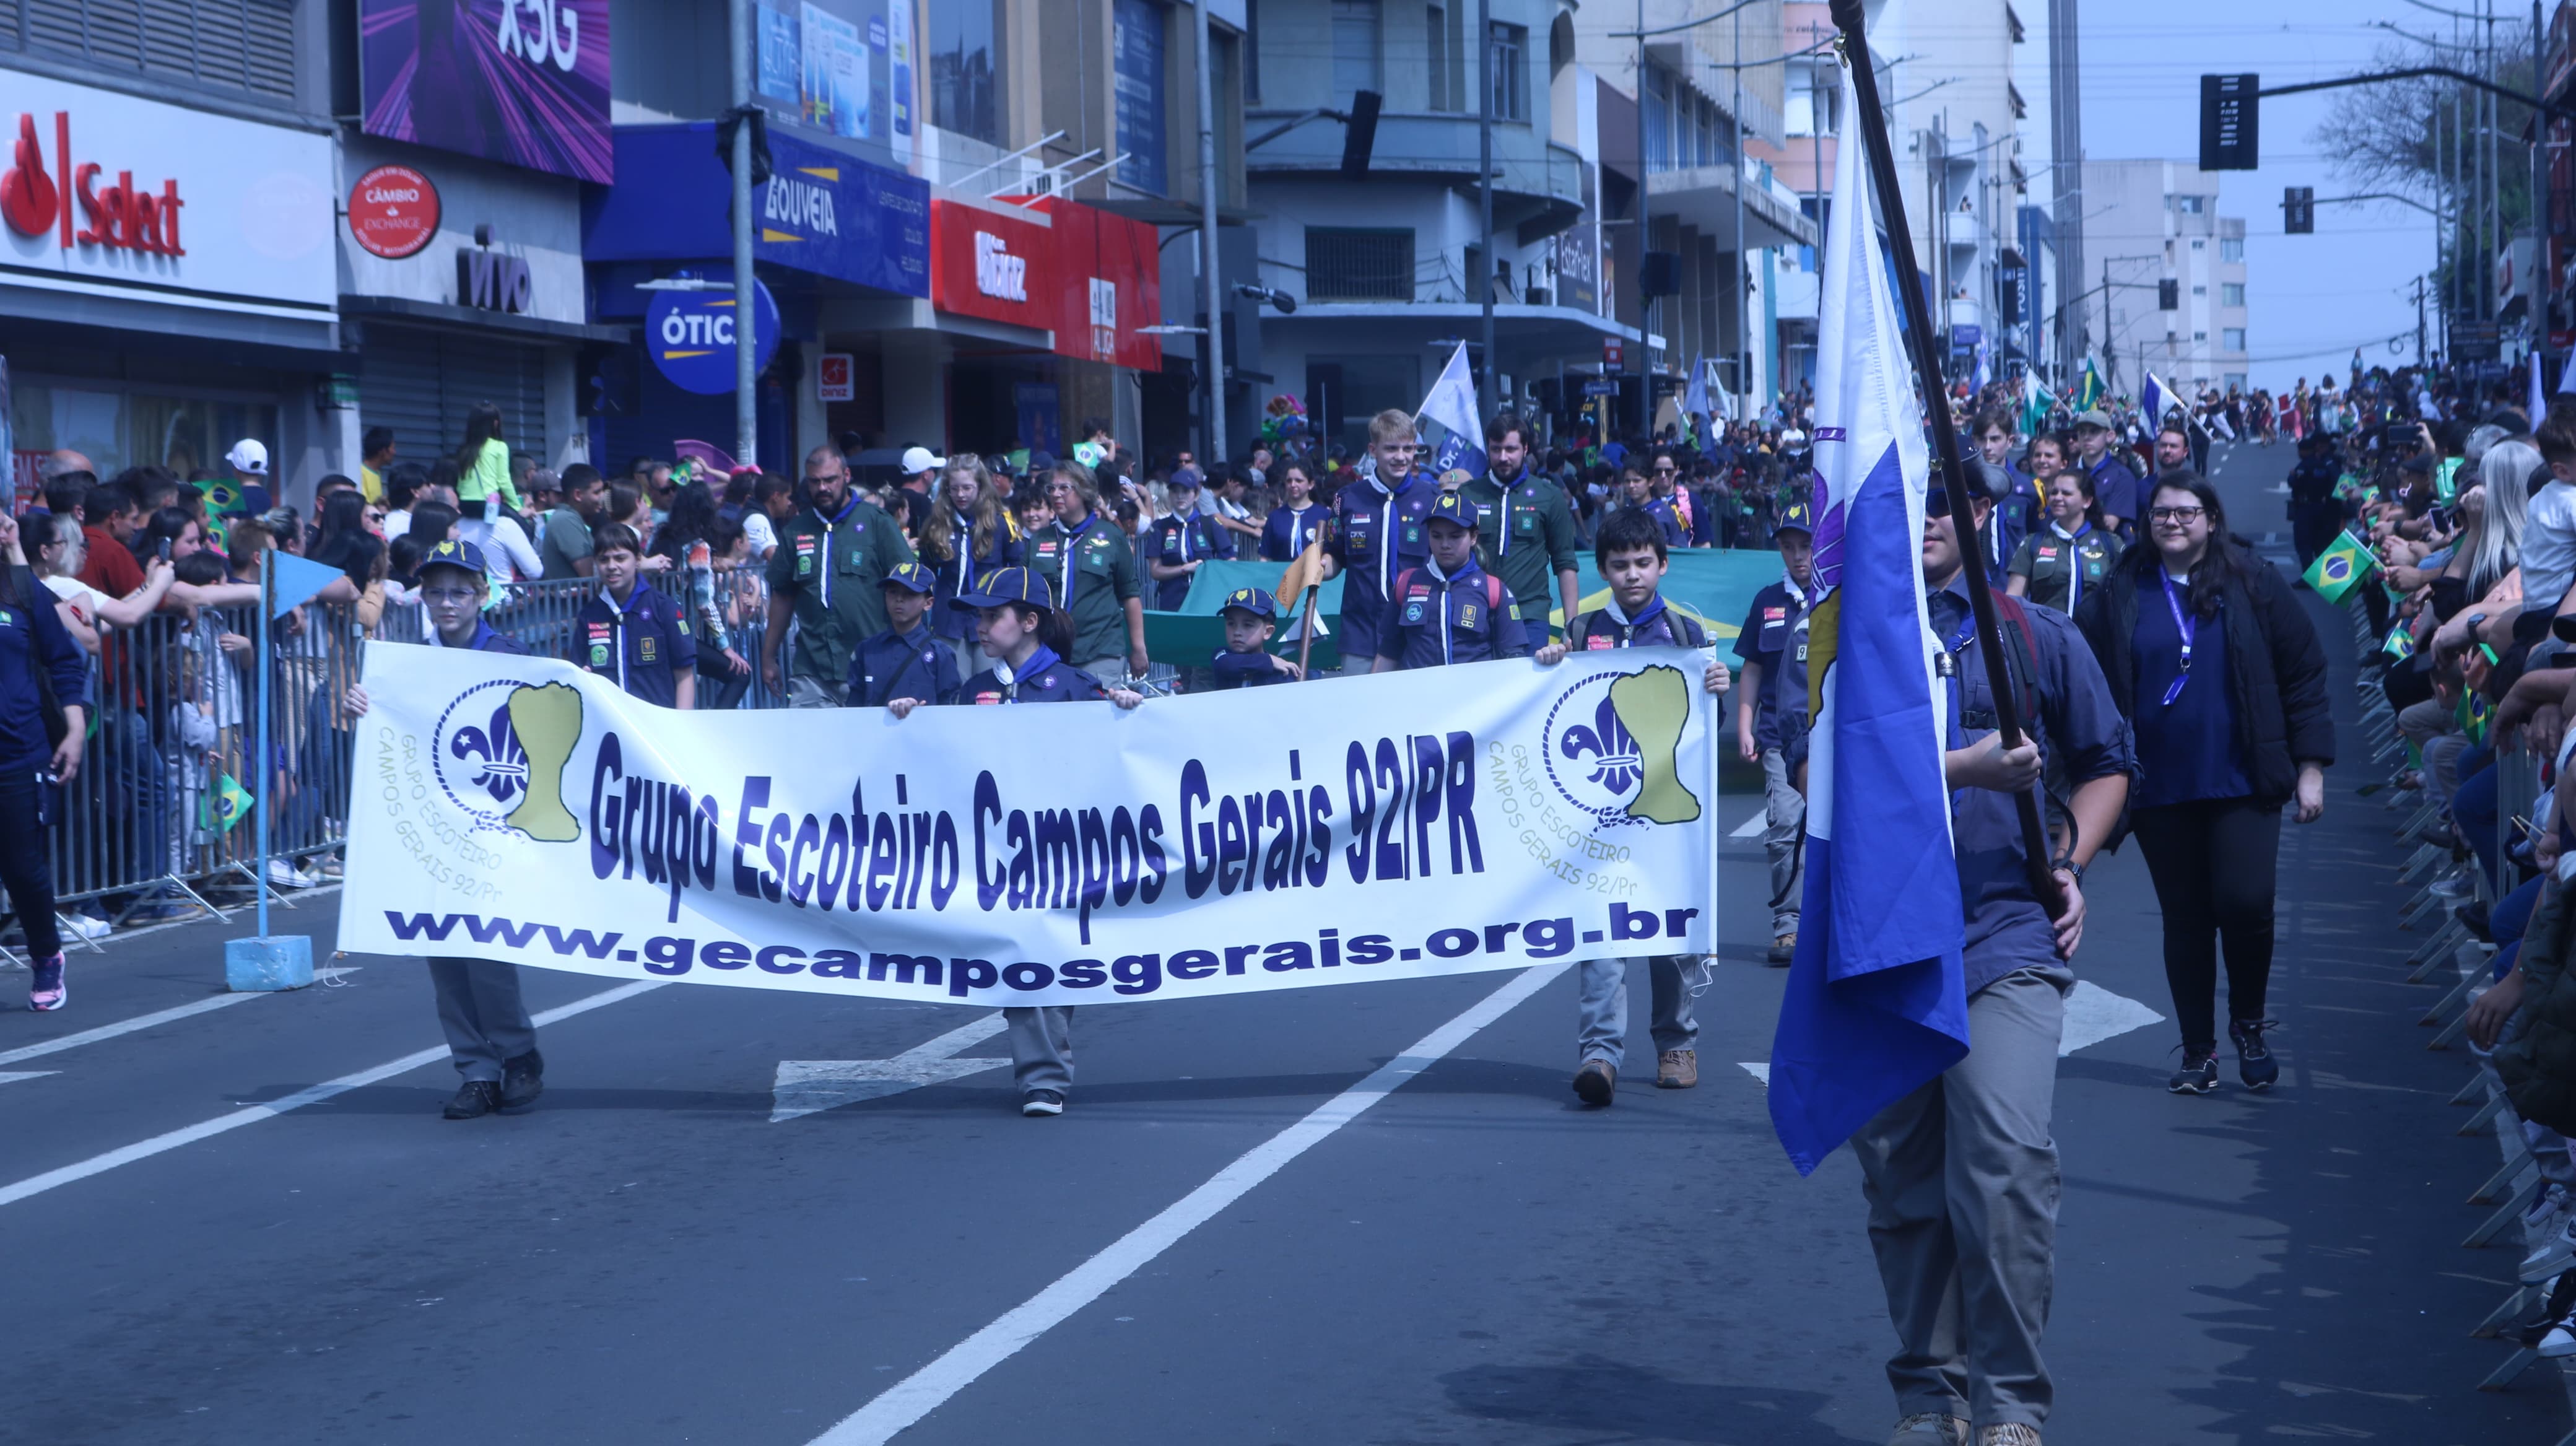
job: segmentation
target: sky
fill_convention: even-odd
[[[2222,173],[2219,213],[2246,221],[2251,383],[2282,390],[2300,378],[2347,371],[2356,343],[2373,366],[2413,360],[2416,318],[2412,281],[2436,260],[2432,220],[2411,207],[2379,202],[2319,207],[2314,235],[2285,236],[2280,201],[2285,186],[2312,186],[2320,199],[2370,189],[2338,173],[2314,136],[2340,91],[2264,99],[2260,117],[2261,170]],[[2406,0],[2164,0],[2152,8],[2083,4],[2080,29],[2084,142],[2088,159],[2163,159],[2197,163],[2199,76],[2205,72],[2254,72],[2266,86],[2355,74],[2374,68],[2374,53],[2395,39],[2382,23],[2419,35],[2448,38],[2452,21]],[[2048,151],[2046,0],[2016,3],[2030,34],[2015,60],[2015,79],[2032,104],[2022,134],[2032,202],[2046,204]],[[2470,10],[2477,0],[2447,0],[2447,8]],[[2528,20],[2527,0],[2507,11]]]

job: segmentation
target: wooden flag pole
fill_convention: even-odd
[[[1989,580],[1966,473],[1934,339],[1935,335],[1911,236],[1864,27],[1863,0],[1830,0],[1830,13],[1841,35],[1880,220],[1886,231],[1914,369],[1924,401],[1941,483],[1946,493],[1990,692],[1997,703],[1998,730],[2004,749],[2018,748],[2025,740]],[[2067,903],[2050,865],[2054,856],[2037,798],[2025,790],[2016,796],[2026,872],[2034,895],[2054,919]]]

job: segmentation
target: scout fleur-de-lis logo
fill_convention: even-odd
[[[1558,747],[1567,760],[1581,764],[1589,754],[1588,779],[1606,792],[1624,798],[1643,775],[1635,740],[1620,720],[1611,699],[1605,694],[1601,699],[1590,724],[1578,724],[1566,730]]]
[[[485,790],[496,804],[507,805],[525,788],[528,773],[527,756],[512,725],[507,702],[494,710],[486,727],[467,726],[458,730],[450,739],[449,750],[455,757],[472,765],[470,783]]]

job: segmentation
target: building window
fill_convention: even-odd
[[[1649,67],[1647,95],[1641,109],[1645,151],[1645,167],[1648,171],[1667,170],[1672,167],[1671,129],[1669,112],[1675,82],[1671,73],[1660,68]]]
[[[28,49],[78,57],[103,68],[183,80],[292,101],[296,93],[295,0],[96,0],[25,0],[23,36]]]
[[[1334,228],[1309,226],[1305,228],[1307,297],[1312,301],[1387,300],[1410,302],[1413,298],[1415,232],[1411,228],[1391,229]]]
[[[1123,158],[1117,171],[1120,182],[1156,196],[1167,193],[1164,9],[1152,0],[1116,0],[1113,31],[1113,73],[1116,145]]]
[[[2206,342],[2207,338],[2207,331],[2195,331],[2192,339],[2196,342]]]
[[[2222,238],[2220,245],[2220,258],[2222,262],[2241,263],[2245,260],[2244,242],[2242,238]]]
[[[928,8],[928,56],[934,126],[997,145],[1002,138],[996,69],[1001,50],[998,44],[995,6],[987,0],[951,0]]]
[[[2245,297],[2245,286],[2241,283],[2221,283],[2220,292],[2220,305],[2230,307],[2242,307],[2246,304]]]
[[[1428,108],[1435,111],[1453,110],[1449,72],[1448,17],[1443,6],[1433,5],[1426,7],[1426,18],[1428,69]]]
[[[1492,112],[1497,119],[1525,121],[1529,114],[1526,58],[1527,50],[1527,30],[1524,26],[1495,23],[1490,26]]]
[[[2247,376],[2243,373],[2225,373],[2223,377],[2223,384],[2230,389],[2242,390],[2246,386]]]
[[[2191,243],[2191,249],[2197,251],[2205,249],[2205,239],[2193,239]]]
[[[2246,350],[2246,328],[2222,328],[2222,350],[2232,352],[2242,352]]]
[[[2200,195],[2180,195],[2175,198],[2177,208],[2182,214],[2204,214],[2207,197]]]
[[[1384,92],[1381,0],[1331,0],[1331,31],[1334,92],[1344,99],[1361,90]]]
[[[2195,285],[2192,289],[2192,294],[2196,296],[2205,296],[2208,288],[2204,285]]]

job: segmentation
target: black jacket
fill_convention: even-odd
[[[2300,762],[2333,763],[2334,743],[2323,648],[2314,626],[2275,568],[2257,563],[2251,586],[2232,578],[2225,584],[2221,604],[2228,653],[2230,698],[2236,720],[2238,758],[2257,800],[2280,803],[2293,796]],[[2132,644],[2138,617],[2137,568],[2125,564],[2080,601],[2076,621],[2096,655],[2120,712],[2134,724],[2137,700]],[[2143,561],[2150,567],[2159,565],[2150,546]]]

